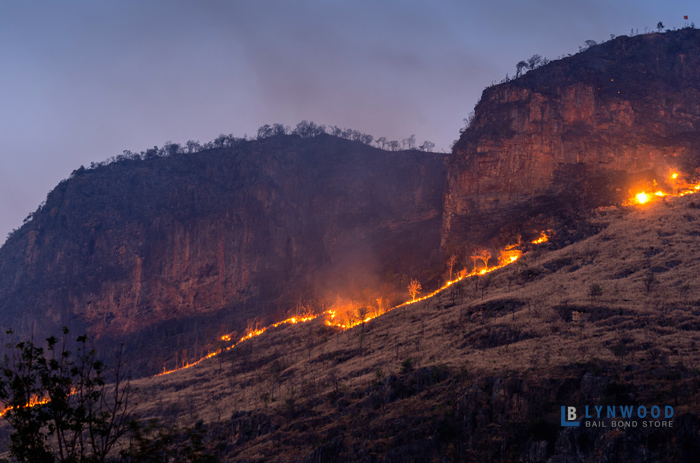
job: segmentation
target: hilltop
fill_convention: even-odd
[[[409,276],[430,280],[431,267],[439,263],[439,237],[445,169],[443,155],[418,151],[385,151],[357,142],[321,133],[313,137],[275,135],[251,141],[243,140],[197,152],[158,155],[152,149],[139,159],[124,158],[92,169],[80,168],[48,194],[46,203],[0,248],[0,316],[3,328],[12,328],[21,336],[46,337],[67,324],[74,332],[87,332],[103,351],[124,343],[136,371],[151,374],[177,362],[199,358],[223,333],[243,332],[249,320],[274,321],[299,306],[327,304],[336,298],[363,292],[371,301],[379,290],[387,298]]]

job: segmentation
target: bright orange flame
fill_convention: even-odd
[[[544,231],[542,231],[539,238],[536,239],[532,241],[532,244],[540,244],[548,241],[549,237],[547,235]]]
[[[636,200],[639,204],[643,204],[649,201],[649,194],[648,196],[645,192],[641,192],[636,195]]]
[[[51,400],[47,397],[42,398],[32,397],[28,403],[18,408],[30,408],[38,405],[42,405],[47,403]],[[12,406],[5,409],[0,412],[0,417],[2,417],[8,412],[19,407]]]
[[[644,191],[635,194],[625,205],[636,204],[644,204],[652,201],[656,199],[655,197],[663,197],[667,196],[676,197],[683,196],[689,194],[697,193],[700,189],[700,184],[691,183],[682,179],[687,176],[675,171],[671,171],[669,179],[673,186],[673,192],[664,191],[661,189],[655,189],[659,186],[655,180],[653,181],[654,193],[650,193],[648,194]]]
[[[457,278],[449,281],[439,288],[428,294],[403,303],[388,309],[382,309],[381,304],[382,299],[377,299],[378,310],[370,316],[368,308],[354,302],[338,301],[335,307],[326,311],[319,315],[314,314],[307,311],[302,315],[292,317],[265,327],[249,327],[247,333],[234,345],[210,353],[206,356],[196,361],[171,370],[166,370],[155,376],[161,376],[192,367],[225,351],[233,349],[237,344],[263,334],[267,329],[286,324],[296,324],[310,321],[323,316],[326,325],[346,330],[376,318],[386,312],[431,298],[458,282],[470,277],[489,273],[513,263],[521,257],[522,251],[518,249],[520,242],[506,246],[499,256],[499,265],[472,270],[469,274],[465,268],[459,272]],[[548,241],[546,233],[542,232],[538,240],[533,241],[533,245]],[[230,335],[224,335],[220,339],[224,341],[230,341]]]

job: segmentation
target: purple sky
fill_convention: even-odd
[[[0,8],[0,242],[75,168],[116,155],[127,149],[138,151],[166,142],[209,141],[221,133],[254,134],[261,124],[279,122],[293,126],[302,119],[350,128],[399,140],[415,133],[418,141],[433,140],[438,150],[448,150],[484,87],[514,72],[516,62],[537,53],[550,59],[577,51],[586,39],[599,41],[637,29],[653,28],[661,20],[669,28],[683,26],[683,14],[700,20],[697,2],[683,1],[658,2],[634,0],[611,2],[607,0],[564,2],[560,0],[518,1],[424,1],[338,0],[124,1],[114,2],[78,1],[7,1]]]

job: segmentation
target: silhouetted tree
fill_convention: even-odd
[[[260,139],[266,138],[272,136],[273,132],[272,127],[268,124],[266,124],[258,128],[257,133],[257,138]]]
[[[520,77],[522,74],[523,69],[527,68],[528,64],[527,62],[523,61],[519,61],[516,65],[516,78]]]
[[[62,342],[52,336],[46,340],[46,348],[37,346],[31,340],[8,344],[9,353],[5,355],[0,368],[0,400],[5,406],[4,417],[14,429],[9,446],[10,454],[19,462],[41,463],[57,461],[63,463],[103,462],[129,430],[128,425],[132,421],[129,380],[124,376],[121,355],[117,359],[115,367],[111,370],[96,358],[96,352],[88,348],[86,336],[78,336],[77,341],[77,354],[74,358],[68,348],[68,330],[64,328]],[[53,448],[47,444],[49,438],[54,442]],[[108,378],[113,382],[107,386]]]
[[[436,145],[432,142],[427,140],[425,140],[422,145],[418,146],[420,150],[428,152],[432,150],[435,146]]]
[[[660,32],[661,32],[665,26],[664,26],[663,22],[659,21],[656,26],[659,33]]]
[[[311,138],[319,135],[325,132],[325,125],[317,125],[313,122],[306,121],[304,120],[298,124],[292,133],[298,135],[303,138]]]
[[[289,132],[289,128],[280,123],[274,123],[272,127],[272,135],[274,136],[278,136],[285,135]]]
[[[589,39],[584,42],[585,46],[584,50],[589,48],[597,45],[597,42],[594,40]]]
[[[542,61],[542,57],[538,54],[535,54],[527,60],[527,65],[530,70],[534,70],[535,69],[540,65]]]
[[[416,143],[416,138],[413,134],[403,140],[404,146],[408,148],[408,149],[412,149],[414,148]]]
[[[201,150],[201,146],[198,141],[190,140],[188,140],[185,145],[187,148],[187,153],[190,154],[195,153]]]

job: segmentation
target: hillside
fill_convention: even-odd
[[[514,215],[528,219],[548,217],[558,220],[570,214],[567,208],[591,208],[619,203],[628,198],[630,189],[650,187],[654,179],[663,182],[671,168],[692,174],[700,161],[700,30],[686,28],[678,31],[617,38],[569,57],[551,62],[528,72],[521,77],[486,89],[475,109],[473,119],[454,146],[449,162],[448,181],[442,228],[442,243],[445,248],[460,249],[464,243],[484,243],[512,225]]]
[[[439,228],[445,169],[441,155],[416,151],[390,152],[324,134],[310,139],[292,135],[275,136],[195,153],[116,162],[90,170],[80,169],[53,190],[40,210],[0,248],[0,324],[26,337],[57,333],[63,324],[97,339],[101,351],[124,343],[136,371],[150,373],[201,356],[221,334],[244,331],[248,320],[275,321],[299,305],[316,307],[352,293],[364,292],[371,301],[379,289],[385,298],[410,275],[427,279],[432,265],[438,264]]]
[[[143,415],[191,425],[200,418],[206,424],[212,444],[229,461],[386,461],[525,461],[529,462],[584,461],[692,461],[700,448],[698,408],[700,384],[695,367],[700,359],[697,332],[700,326],[700,290],[695,283],[700,263],[700,202],[692,195],[642,205],[597,210],[587,218],[596,234],[564,247],[546,243],[531,246],[517,262],[485,277],[466,279],[427,301],[399,308],[350,330],[339,331],[315,321],[275,328],[197,366],[174,373],[136,382],[146,405],[140,407]],[[674,406],[674,429],[567,429],[559,426],[559,407],[566,404],[669,404]],[[591,292],[592,285],[600,285],[601,292]]]

